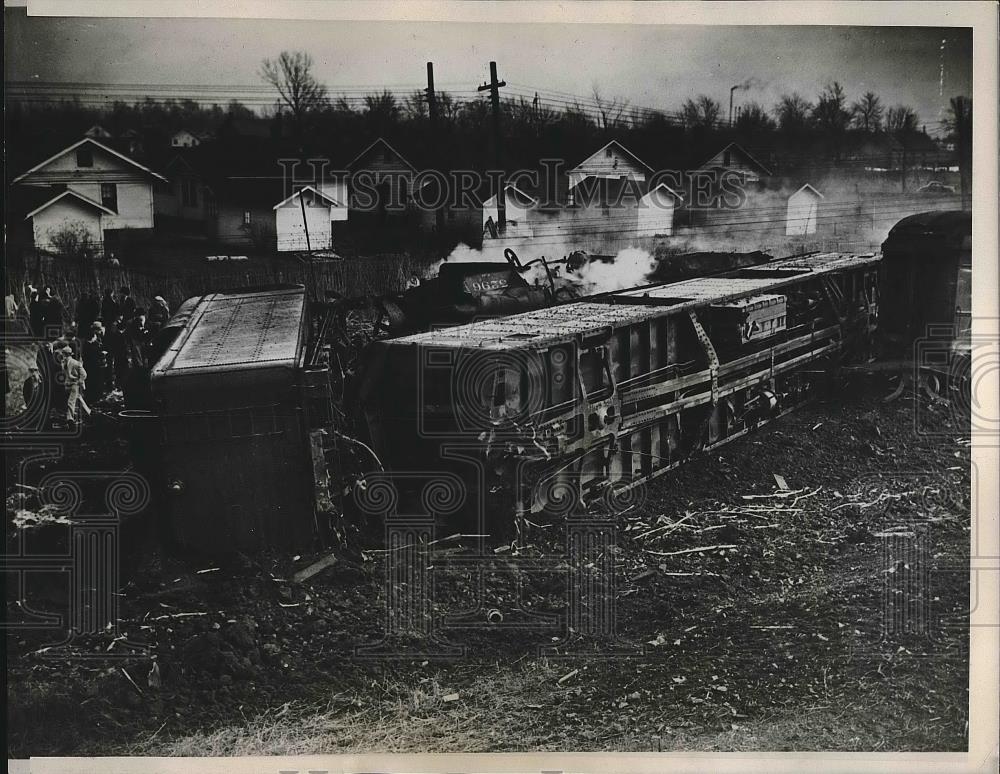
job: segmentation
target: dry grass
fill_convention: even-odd
[[[414,677],[408,680],[389,676],[373,681],[367,691],[350,696],[336,695],[324,706],[287,705],[251,718],[244,725],[224,727],[171,740],[151,739],[128,750],[128,755],[203,756],[303,755],[336,752],[390,752],[449,751],[478,752],[501,749],[551,749],[543,737],[531,734],[533,722],[552,693],[559,690],[558,680],[568,668],[542,660],[520,669],[498,667],[492,672],[479,672],[473,688],[458,688],[444,684],[439,677]],[[448,701],[444,698],[458,692],[459,699]]]

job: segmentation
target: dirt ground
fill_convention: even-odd
[[[614,624],[599,635],[565,639],[566,583],[563,524],[534,528],[523,550],[498,552],[484,574],[482,599],[472,569],[458,565],[468,538],[443,539],[427,550],[435,585],[431,621],[466,612],[467,628],[435,626],[439,643],[407,640],[408,656],[394,659],[361,658],[355,648],[379,642],[386,625],[386,554],[375,540],[302,584],[288,579],[315,557],[204,559],[186,564],[159,556],[123,556],[119,629],[72,644],[76,658],[67,658],[60,630],[16,630],[8,635],[8,755],[246,755],[377,751],[798,750],[960,751],[966,749],[968,712],[968,572],[971,480],[967,421],[952,417],[950,406],[911,396],[883,405],[881,386],[857,385],[835,401],[819,401],[643,487],[616,518],[613,585],[602,604],[613,605]],[[101,442],[85,439],[59,465],[115,470],[128,465],[125,445],[106,427]],[[66,577],[53,573],[20,601],[8,591],[8,616],[65,606]],[[515,566],[526,557],[552,560],[539,571]],[[442,644],[466,646],[463,656],[437,656]],[[487,623],[486,608],[500,609],[504,622]]]

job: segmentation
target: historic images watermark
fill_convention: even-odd
[[[923,393],[914,403],[914,425],[918,435],[930,437],[949,437],[968,434],[970,444],[978,446],[994,446],[1000,443],[1000,409],[989,397],[989,386],[1000,367],[1000,319],[978,320],[975,333],[971,325],[964,327],[957,324],[930,324],[922,337],[914,339],[912,381]],[[981,333],[991,328],[995,333]],[[951,422],[940,422],[946,416]]]
[[[597,207],[604,209],[662,209],[674,206],[669,199],[646,195],[664,186],[692,210],[739,210],[746,206],[749,192],[758,184],[754,175],[734,169],[718,168],[684,170],[662,169],[638,176],[623,173],[622,177],[586,178],[568,190],[564,190],[567,165],[564,159],[546,158],[540,160],[537,168],[508,171],[497,169],[476,170],[462,169],[443,171],[435,169],[337,169],[326,158],[282,158],[277,161],[286,199],[301,190],[311,188],[316,192],[331,188],[348,193],[352,209],[359,212],[404,213],[410,211],[465,210],[478,209],[503,186],[530,193],[525,199],[526,209],[544,211],[579,210]]]

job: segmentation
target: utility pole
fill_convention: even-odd
[[[505,81],[498,81],[496,61],[490,61],[491,82],[480,86],[477,91],[489,90],[491,94],[491,99],[493,119],[496,168],[499,174],[496,194],[497,208],[497,227],[499,236],[504,237],[506,229],[505,177],[503,173],[500,104],[499,89],[506,86]]]
[[[438,107],[434,85],[433,62],[427,62],[427,86],[426,91],[428,103],[432,162],[435,169],[441,171],[439,142],[437,134],[437,119]],[[444,228],[444,209],[439,206],[435,212],[436,233],[441,234]]]
[[[302,216],[307,248],[309,272],[313,295],[316,300],[319,301],[318,290],[315,279],[314,264],[309,234],[304,197],[304,189],[300,189],[299,193],[300,207]]]
[[[730,88],[729,107],[729,125],[731,129],[733,125],[733,104],[734,92],[740,88],[740,85],[735,85]]]

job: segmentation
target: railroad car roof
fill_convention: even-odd
[[[890,231],[889,236],[890,240],[893,236],[934,233],[944,236],[971,234],[971,212],[966,210],[947,210],[926,212],[906,217],[899,221]]]
[[[302,328],[305,318],[305,290],[300,285],[283,288],[210,294],[201,298],[193,309],[182,333],[153,368],[153,376],[167,376],[180,373],[211,372],[296,365],[301,360]]]
[[[880,259],[872,254],[862,255],[827,253],[786,259],[744,268],[719,276],[698,278],[615,292],[599,299],[578,302],[406,336],[385,342],[390,345],[413,345],[503,350],[554,344],[576,335],[599,331],[608,327],[619,327],[660,315],[670,314],[737,298],[780,292],[781,288],[817,275],[876,263]]]

